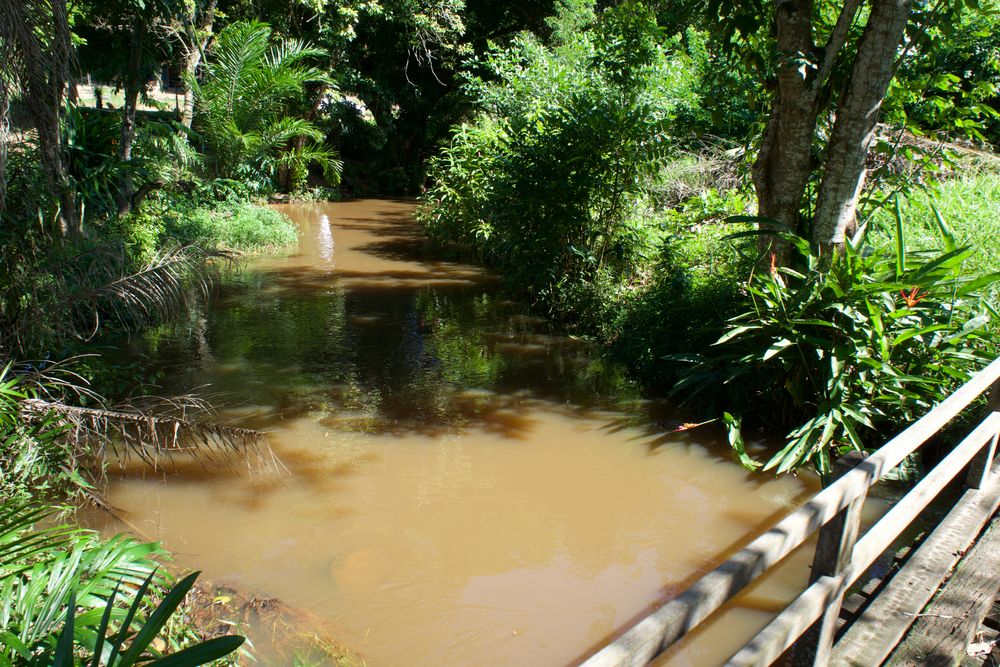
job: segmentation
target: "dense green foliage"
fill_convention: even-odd
[[[108,642],[123,666],[143,657],[194,579],[173,587],[153,571],[158,548],[65,527],[35,528],[53,505],[99,495],[100,462],[58,408],[108,405],[86,383],[94,378],[125,395],[129,382],[90,358],[76,375],[60,364],[104,335],[135,332],[177,316],[241,253],[273,250],[295,242],[295,227],[261,199],[277,193],[315,197],[341,186],[348,193],[424,193],[417,215],[433,240],[495,266],[515,295],[604,345],[656,391],[673,387],[725,422],[737,453],[746,465],[784,473],[809,464],[825,475],[838,452],[877,444],[879,433],[917,417],[997,352],[996,268],[1000,259],[1000,178],[997,174],[1000,27],[996,0],[917,0],[889,17],[890,3],[807,3],[809,12],[777,14],[774,2],[735,0],[641,2],[437,0],[229,0],[82,2],[0,1],[0,446],[0,663],[71,663]],[[452,332],[457,318],[449,303],[419,298],[412,309],[429,330],[427,353],[446,362],[425,364],[408,381],[365,394],[359,375],[385,372],[386,358],[343,371],[350,401],[456,420],[470,418],[449,387],[469,381],[492,387],[514,372]],[[347,321],[330,321],[294,302],[266,342],[247,338],[238,318],[265,316],[257,303],[217,324],[240,351],[257,346],[268,364],[287,341],[304,355],[336,354],[316,327],[343,332]],[[751,459],[742,436],[749,421],[789,437],[763,464]],[[223,655],[239,642],[233,638],[184,652],[177,660]],[[172,101],[146,84],[165,71],[179,84]],[[562,382],[569,389],[593,382],[600,372],[578,368]],[[885,81],[857,88],[873,97],[856,102],[852,77]],[[802,130],[793,143],[782,119],[798,114]],[[825,209],[848,212],[821,234]],[[171,651],[182,650],[190,638],[168,633]],[[111,90],[76,87],[92,75]],[[286,390],[312,381],[305,371]],[[865,48],[884,40],[882,57]]]
[[[976,294],[986,285],[1000,278],[1000,274],[972,278],[963,272],[963,264],[974,252],[969,248],[955,248],[943,253],[905,254],[900,243],[898,253],[859,252],[850,247],[829,266],[811,253],[807,240],[789,238],[808,263],[804,273],[784,266],[757,272],[747,285],[751,308],[728,321],[727,330],[708,353],[683,359],[695,363],[674,388],[690,402],[703,391],[726,387],[726,401],[739,411],[752,409],[756,420],[778,426],[794,424],[785,445],[762,466],[780,473],[812,463],[823,476],[831,473],[831,457],[841,448],[863,450],[868,442],[862,430],[906,424],[920,416],[991,359],[994,347],[981,344],[989,334],[991,306]],[[737,419],[727,416],[737,449],[746,464],[759,467],[746,456]]]
[[[321,58],[325,53],[298,40],[288,39],[272,44],[272,31],[267,25],[257,22],[231,24],[219,33],[208,55],[208,64],[203,80],[191,79],[196,101],[195,128],[208,145],[208,157],[212,172],[219,177],[239,180],[247,187],[264,191],[273,187],[282,170],[288,173],[287,181],[291,189],[300,189],[305,186],[309,163],[318,162],[330,182],[336,184],[340,166],[332,151],[320,143],[324,136],[312,122],[291,113],[290,103],[302,95],[307,84],[331,84],[329,76],[316,66],[308,65],[307,61]]]
[[[707,135],[735,138],[739,145],[763,129],[769,96],[754,80],[777,75],[770,13],[741,2],[719,7],[718,21],[693,3],[677,2],[653,17],[633,9],[626,23],[615,20],[620,6],[595,16],[587,3],[562,3],[546,42],[529,35],[487,55],[464,86],[478,111],[429,164],[433,186],[423,198],[419,216],[433,238],[468,249],[500,269],[508,285],[546,310],[604,341],[653,386],[677,385],[686,392],[697,374],[683,374],[682,352],[719,359],[701,362],[696,373],[726,390],[712,403],[736,413],[752,404],[755,425],[792,430],[791,444],[769,463],[783,473],[810,462],[825,472],[837,447],[859,448],[877,440],[877,433],[919,415],[997,350],[991,305],[979,302],[978,291],[996,293],[987,275],[996,252],[990,166],[976,177],[955,178],[954,171],[973,160],[922,136],[985,141],[997,94],[989,30],[996,18],[957,6],[915,8],[906,32],[919,47],[887,92],[885,119],[895,126],[877,133],[856,221],[864,230],[852,255],[833,265],[791,243],[772,274],[754,239],[730,234],[760,220],[747,216],[757,207],[750,176],[739,162],[755,151],[703,149],[681,156],[676,151]],[[912,250],[948,252],[952,232],[972,250],[936,269],[885,279],[896,245],[894,202],[902,202],[899,212]],[[770,349],[777,339],[825,360],[834,346],[840,356],[868,358],[872,349],[894,354],[879,373],[846,362],[843,372],[805,368]],[[853,332],[839,347],[811,330],[798,340],[782,317],[815,320]],[[814,215],[823,172],[819,170],[802,181],[806,191],[797,220],[799,228]],[[711,346],[731,319],[755,321],[756,338],[745,333],[716,348]],[[812,19],[820,40],[829,36],[841,10],[831,6]],[[600,62],[605,43],[631,44],[619,68]],[[909,316],[892,300],[916,288],[926,301]],[[963,36],[928,21],[937,15],[971,28]],[[815,150],[822,150],[834,123],[833,117],[820,121]],[[841,64],[815,85],[836,85],[850,75]],[[903,250],[901,262],[933,264],[928,256]],[[976,288],[963,300],[953,300],[962,284]],[[857,321],[839,322],[841,309],[860,314]],[[884,350],[879,337],[909,342]],[[950,334],[905,336],[928,327]],[[673,37],[650,27],[657,22],[678,33]],[[869,318],[888,322],[877,335]],[[858,306],[867,298],[876,315]],[[790,303],[804,312],[785,312]],[[965,278],[954,275],[960,262]]]
[[[209,201],[196,197],[151,197],[141,211],[132,214],[118,223],[131,249],[139,256],[149,258],[167,243],[176,242],[186,245],[195,245],[207,249],[257,252],[277,249],[293,243],[297,237],[296,227],[288,218],[274,209],[265,207],[243,200],[233,198]]]
[[[553,301],[558,291],[605,273],[614,276],[627,275],[653,239],[636,218],[637,200],[668,157],[670,121],[680,108],[692,103],[694,95],[686,83],[684,56],[669,53],[658,42],[654,17],[634,5],[623,5],[596,18],[581,6],[570,5],[557,18],[552,45],[543,45],[530,36],[521,37],[508,50],[487,54],[484,64],[498,81],[472,80],[467,86],[483,109],[475,122],[458,129],[449,147],[430,163],[435,186],[425,195],[421,218],[432,236],[473,246],[483,258],[499,266],[510,283],[544,301]]]

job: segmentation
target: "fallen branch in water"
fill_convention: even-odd
[[[252,429],[196,421],[185,416],[169,416],[146,411],[125,409],[119,410],[73,406],[56,401],[37,399],[27,399],[20,402],[21,412],[26,419],[53,418],[67,429],[66,435],[79,447],[102,455],[109,446],[113,452],[126,460],[133,454],[156,470],[163,456],[171,457],[176,454],[183,454],[204,462],[230,462],[234,456],[244,457],[251,453],[261,454],[267,438],[266,433]],[[178,407],[177,401],[170,401],[171,407]],[[182,412],[186,406],[180,404]]]

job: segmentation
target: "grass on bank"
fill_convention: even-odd
[[[227,199],[204,202],[194,198],[170,197],[146,202],[140,210],[118,220],[112,234],[124,240],[130,254],[144,262],[167,244],[196,245],[207,250],[220,250],[247,253],[259,253],[277,250],[296,242],[298,233],[297,227],[287,216],[268,206],[243,199]]]
[[[692,156],[686,155],[680,168],[668,168],[656,192],[682,195],[646,212],[643,224],[656,239],[655,247],[641,270],[629,281],[600,280],[564,293],[556,312],[600,340],[654,390],[670,389],[680,365],[664,359],[670,355],[706,349],[722,334],[724,323],[746,303],[743,285],[752,270],[757,248],[753,239],[733,239],[732,234],[750,227],[725,222],[726,217],[749,213],[754,209],[752,195],[733,187],[737,182],[721,170],[716,180],[702,178],[702,171],[692,167]],[[968,246],[975,251],[963,264],[963,277],[978,277],[1000,270],[1000,171],[980,168],[941,183],[933,190],[915,192],[900,204],[907,251],[941,251],[945,247],[934,213],[935,207],[951,231],[958,247]],[[877,212],[868,242],[877,253],[894,253],[895,212],[890,208]],[[996,282],[987,291],[995,301],[1000,289]]]
[[[936,222],[935,209],[954,234],[956,245],[972,247],[976,252],[964,263],[964,270],[970,275],[979,276],[1000,270],[1000,171],[981,169],[941,183],[934,191],[918,191],[902,202],[900,207],[907,245],[911,251],[941,249],[941,234]],[[883,210],[877,215],[878,221],[872,240],[879,248],[891,245],[894,212]],[[992,295],[997,296],[998,288],[994,285]]]

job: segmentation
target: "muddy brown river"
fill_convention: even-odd
[[[129,342],[128,358],[162,374],[169,390],[201,390],[217,397],[229,421],[265,429],[283,469],[213,470],[163,477],[151,473],[122,475],[111,482],[110,499],[146,537],[161,540],[182,567],[200,569],[214,581],[306,611],[369,665],[569,665],[580,659],[645,611],[673,594],[798,503],[813,489],[802,480],[750,475],[735,463],[710,426],[680,432],[667,407],[645,399],[619,369],[597,357],[585,342],[571,338],[501,296],[494,280],[479,268],[443,260],[426,248],[407,201],[367,200],[281,207],[302,229],[296,251],[257,260],[224,284],[211,305],[176,327]],[[806,575],[802,559],[745,598],[726,618],[671,654],[664,664],[708,666],[724,659],[764,623],[779,600],[789,597]],[[261,646],[262,663],[290,664],[278,658]]]

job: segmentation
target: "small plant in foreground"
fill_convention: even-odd
[[[224,657],[239,648],[246,641],[243,636],[229,635],[215,638],[189,646],[173,654],[159,657],[151,645],[170,617],[175,612],[200,573],[195,571],[173,586],[137,631],[132,634],[131,629],[136,613],[142,604],[155,574],[151,572],[135,594],[119,630],[109,634],[111,618],[120,610],[115,606],[118,586],[112,593],[106,604],[95,633],[92,626],[84,623],[83,616],[76,616],[75,594],[71,594],[66,613],[66,620],[57,642],[52,664],[56,667],[82,665],[116,667],[132,667],[140,663],[152,667],[197,667]],[[75,637],[84,636],[84,650],[90,649],[91,660],[78,660]],[[123,644],[128,639],[132,639],[127,647]],[[93,642],[87,641],[92,634]]]

